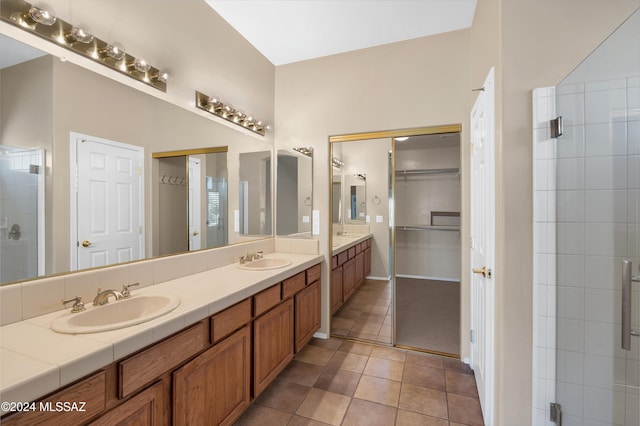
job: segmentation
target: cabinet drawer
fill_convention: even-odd
[[[356,256],[356,248],[354,247],[352,247],[348,249],[348,258],[351,259]]]
[[[322,265],[318,264],[306,270],[306,284],[308,285],[314,282],[319,280],[321,275],[321,266]]]
[[[364,243],[358,243],[355,247],[355,253],[356,255],[360,253],[362,250],[362,244]]]
[[[254,296],[254,316],[258,316],[268,310],[272,307],[280,303],[281,299],[281,284],[279,283],[261,292]]]
[[[75,426],[82,423],[88,419],[105,410],[107,394],[106,385],[107,381],[106,376],[106,371],[103,370],[85,379],[80,382],[54,394],[44,399],[36,405],[40,408],[41,404],[50,403],[51,409],[55,411],[57,403],[68,404],[75,404],[78,409],[82,408],[85,411],[71,411],[61,412],[41,410],[25,412],[2,419],[1,423],[4,425],[42,425],[50,424]],[[81,407],[82,402],[87,403]]]
[[[336,255],[334,256],[332,256],[332,270],[338,267],[338,256]]]
[[[366,246],[367,248],[371,248],[372,243],[372,239],[368,239],[367,241],[366,239]]]
[[[305,287],[305,273],[304,271],[294,276],[283,281],[282,300],[286,299],[299,291]]]
[[[159,343],[123,361],[118,364],[119,382],[119,398],[125,397],[182,363],[205,348],[208,343],[207,327],[205,322],[200,322],[190,328]]]
[[[211,339],[213,343],[216,343],[236,330],[240,328],[251,320],[251,298],[247,298],[241,302],[222,311],[214,315],[211,319]]]
[[[337,255],[338,259],[338,266],[339,266],[345,263],[348,259],[348,251],[346,250]]]

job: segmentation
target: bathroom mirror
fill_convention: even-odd
[[[345,219],[346,218],[345,223],[364,223],[366,216],[366,175],[362,173],[353,173],[355,174],[346,175],[345,180],[344,205],[346,209]]]
[[[310,148],[278,149],[277,156],[276,226],[276,234],[282,236],[311,237],[312,197],[312,182],[313,150]]]
[[[219,147],[199,150],[186,151],[184,155],[174,155],[174,153],[154,153],[153,157],[158,163],[158,172],[155,177],[154,188],[157,194],[157,199],[158,225],[162,232],[157,232],[154,241],[157,246],[156,252],[161,255],[225,246],[228,241],[227,207],[228,203],[227,180],[227,147]]]
[[[10,204],[2,199],[0,211],[0,282],[10,282],[76,270],[72,265],[73,253],[84,240],[71,241],[71,179],[77,167],[70,160],[70,134],[74,132],[140,148],[143,154],[140,164],[130,170],[141,173],[144,197],[141,210],[142,259],[175,252],[169,249],[160,251],[159,240],[168,229],[160,225],[159,200],[157,196],[160,185],[159,161],[152,158],[152,153],[228,147],[226,159],[229,175],[226,183],[215,180],[213,175],[201,174],[212,179],[200,179],[202,200],[215,196],[213,188],[217,185],[227,191],[227,207],[216,216],[213,209],[205,215],[202,204],[200,222],[207,226],[207,243],[200,241],[200,248],[211,247],[208,237],[214,233],[205,220],[218,221],[218,226],[226,226],[226,237],[219,232],[213,246],[271,236],[271,179],[264,176],[257,193],[252,190],[261,207],[255,213],[261,224],[257,231],[252,228],[242,235],[234,231],[234,213],[239,210],[239,179],[244,167],[256,167],[252,162],[240,161],[243,153],[263,152],[266,157],[271,157],[272,145],[257,137],[249,136],[192,111],[186,110],[78,66],[46,54],[0,34],[0,151],[25,151],[25,161],[20,163],[21,173],[35,177],[41,184],[29,204],[33,209],[29,217],[36,217],[37,229],[21,220],[28,215],[1,210]],[[0,158],[4,174],[6,164],[14,164],[12,174],[18,173],[16,153],[11,159]],[[20,239],[8,238],[14,224],[20,227]],[[121,261],[116,256],[103,264],[113,264]],[[20,264],[11,260],[18,258],[30,265]],[[188,243],[179,248],[178,252],[188,250]],[[7,265],[19,265],[9,273]],[[186,201],[182,213],[189,212]],[[26,154],[31,150],[37,150],[38,154]],[[253,206],[257,203],[251,199],[248,206]],[[124,257],[122,261],[136,260]],[[17,238],[17,231],[10,234]]]

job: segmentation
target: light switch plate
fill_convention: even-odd
[[[384,221],[384,219],[382,215],[376,215],[376,223],[383,223]]]

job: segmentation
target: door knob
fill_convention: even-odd
[[[199,235],[199,232],[197,231],[193,231],[192,235],[195,236]]]
[[[92,243],[90,241],[86,240],[85,239],[82,243],[82,246],[85,247],[89,247]]]
[[[492,272],[490,268],[486,268],[486,266],[481,267],[483,268],[473,268],[472,271],[474,273],[483,275],[483,277],[490,278],[491,278],[492,274]]]

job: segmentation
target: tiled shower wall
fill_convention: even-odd
[[[534,144],[534,358],[533,425],[550,424],[548,409],[550,401],[562,403],[564,425],[640,425],[640,369],[638,339],[633,339],[632,352],[620,350],[621,260],[633,259],[635,275],[640,261],[640,236],[637,231],[640,208],[640,77],[557,86],[554,94],[554,88],[538,89],[533,92]],[[564,117],[564,135],[558,139],[549,139],[548,120],[557,114]],[[639,292],[634,288],[634,328],[638,327]]]

